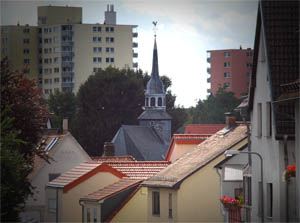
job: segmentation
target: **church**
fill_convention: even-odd
[[[139,125],[122,125],[112,140],[114,147],[114,156],[132,156],[139,161],[157,161],[164,160],[171,140],[171,116],[166,111],[166,94],[164,85],[159,76],[158,61],[158,56],[156,40],[156,36],[155,34],[151,77],[146,86],[145,95],[145,104],[143,113],[138,117]]]

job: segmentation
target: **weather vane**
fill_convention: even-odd
[[[159,22],[156,21],[154,21],[152,22],[154,26],[153,31],[154,29],[154,33],[155,35],[154,36],[156,37],[156,33],[158,29],[157,28],[157,23]]]

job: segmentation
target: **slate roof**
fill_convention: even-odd
[[[225,124],[188,124],[185,129],[185,134],[206,134],[210,135],[214,134],[220,130],[225,127]]]
[[[300,98],[300,79],[299,79],[294,82],[281,85],[279,86],[283,89],[282,90],[283,93],[278,97],[276,102],[283,102],[298,99]]]
[[[118,132],[112,141],[114,143],[115,153],[116,156],[125,156],[127,155],[132,156],[141,161],[147,160],[152,161],[157,161],[164,160],[168,147],[155,132],[151,127],[141,126],[122,125]]]
[[[110,197],[122,191],[137,185],[142,182],[142,180],[123,178],[116,182],[101,189],[87,195],[81,198],[80,200],[99,201],[100,201],[108,197]]]
[[[254,93],[256,85],[256,80],[260,34],[262,28],[265,37],[266,58],[269,69],[269,74],[271,86],[272,97],[272,101],[274,101],[283,93],[280,85],[293,82],[299,78],[299,1],[277,1],[261,0],[259,4],[256,29],[254,49],[253,71],[251,78],[251,84],[249,98],[249,109],[253,110]],[[294,108],[293,104],[286,103],[284,104],[279,104],[273,107],[275,118],[276,134],[276,138],[280,138],[284,134],[295,135],[295,123],[293,119],[294,115]]]
[[[221,130],[207,139],[190,152],[186,153],[179,159],[154,176],[143,182],[142,185],[152,187],[157,187],[178,188],[182,181],[219,156],[224,154],[225,150],[230,149],[234,145],[242,141],[247,139],[246,130],[247,132],[246,126],[241,125],[224,134],[225,132]]]
[[[138,118],[138,120],[171,120],[172,118],[168,113],[162,110],[145,110]]]

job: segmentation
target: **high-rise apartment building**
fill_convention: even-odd
[[[45,97],[57,91],[68,92],[70,91],[76,93],[79,89],[80,85],[86,81],[89,76],[100,69],[104,69],[109,66],[113,66],[119,68],[136,68],[138,63],[133,60],[139,55],[133,49],[137,47],[137,43],[132,40],[137,36],[137,32],[133,31],[136,25],[120,25],[116,24],[116,13],[112,5],[108,5],[105,15],[104,23],[88,24],[82,24],[82,7],[44,6],[38,7],[38,27],[31,27],[32,31],[32,39],[30,43],[34,49],[30,52],[30,56],[35,58],[36,60],[31,59],[30,66],[31,77],[36,77],[39,81],[39,85],[43,90]],[[19,55],[23,54],[24,46],[16,48],[12,41],[23,41],[26,33],[18,36],[10,37],[10,27],[16,28],[20,26],[2,26],[2,32],[8,30],[6,39],[2,36],[2,41],[7,43],[7,50],[2,46],[2,51],[7,51],[6,53],[14,69],[16,66],[16,61],[20,60]]]
[[[207,71],[209,75],[207,82],[211,84],[211,88],[206,91],[209,93],[215,94],[220,88],[225,88],[225,89],[234,93],[237,98],[248,93],[248,88],[250,83],[250,79],[252,70],[252,62],[253,50],[249,48],[245,49],[239,49],[217,50],[211,50],[207,51],[208,54],[207,61],[209,64]]]

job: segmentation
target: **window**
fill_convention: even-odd
[[[48,211],[50,212],[54,212],[55,214],[56,210],[56,199],[49,199],[48,202]],[[48,90],[47,88],[45,91]]]
[[[47,84],[52,84],[52,79],[44,79],[44,83]]]
[[[258,103],[257,106],[257,137],[261,137],[262,135],[262,103]]]
[[[54,73],[59,73],[59,68],[57,67],[55,68],[54,69]]]
[[[228,72],[224,73],[224,78],[230,78],[230,74],[231,73]]]
[[[248,52],[247,53],[247,57],[252,57],[253,55],[254,54],[250,51]]]
[[[30,64],[30,59],[24,59],[24,64]]]
[[[94,47],[93,50],[94,53],[101,53],[102,52],[102,48],[100,47]]]
[[[101,42],[101,37],[93,37],[93,42]]]
[[[160,215],[160,192],[158,191],[152,191],[152,214],[155,215]]]
[[[224,52],[224,57],[226,58],[230,57],[230,52]]]
[[[229,68],[230,66],[230,62],[224,62],[224,66],[225,68]]]
[[[106,63],[114,63],[114,58],[106,58]]]
[[[59,47],[54,47],[53,50],[54,48],[54,53],[58,53],[59,51]]]
[[[24,49],[23,52],[25,54],[29,54],[30,52],[30,50],[28,49]]]
[[[273,216],[273,188],[272,183],[267,183],[267,217],[272,218]]]
[[[54,57],[54,63],[58,63],[59,61],[59,57]]]
[[[252,68],[252,63],[247,63],[247,68]]]
[[[150,102],[150,106],[155,106],[155,99],[156,98],[152,97]]]
[[[94,26],[93,28],[93,32],[101,32],[101,27]]]
[[[23,43],[25,44],[29,44],[30,40],[27,38],[25,39],[23,39]]]
[[[247,77],[250,78],[251,78],[251,73],[247,72]]]
[[[229,82],[225,82],[224,84],[224,88],[230,88],[230,83]]]
[[[8,38],[2,38],[2,43],[4,44],[8,44]]]
[[[162,98],[160,96],[158,99],[158,106],[162,106]]]
[[[54,78],[54,83],[59,83],[59,78]]]
[[[106,50],[107,53],[114,53],[114,48],[111,48],[107,47]]]
[[[59,37],[55,36],[54,38],[53,36],[53,41],[54,43],[58,43],[59,41]]]
[[[266,102],[266,136],[269,137],[272,135],[272,117],[271,102]]]
[[[53,32],[58,32],[59,31],[59,27],[58,26],[54,26],[53,28]]]
[[[169,213],[168,214],[169,218],[172,218],[173,217],[172,212],[172,193],[169,193],[169,198],[168,196],[169,200]]]
[[[28,34],[30,31],[30,29],[26,28],[24,30],[23,28],[23,33],[24,33]]]
[[[93,222],[96,223],[97,221],[97,208],[94,208]]]
[[[106,32],[114,32],[114,27],[106,27],[105,31],[106,29]]]
[[[113,43],[114,42],[114,38],[112,37],[106,37],[106,42],[109,43]]]
[[[93,60],[94,63],[101,63],[102,62],[102,58],[100,57],[94,57]]]
[[[49,182],[55,179],[60,176],[60,173],[49,173]]]
[[[45,58],[44,61],[45,64],[51,64],[52,62],[52,58]]]
[[[101,68],[95,67],[93,68],[93,72],[98,73],[96,72],[100,72]]]

